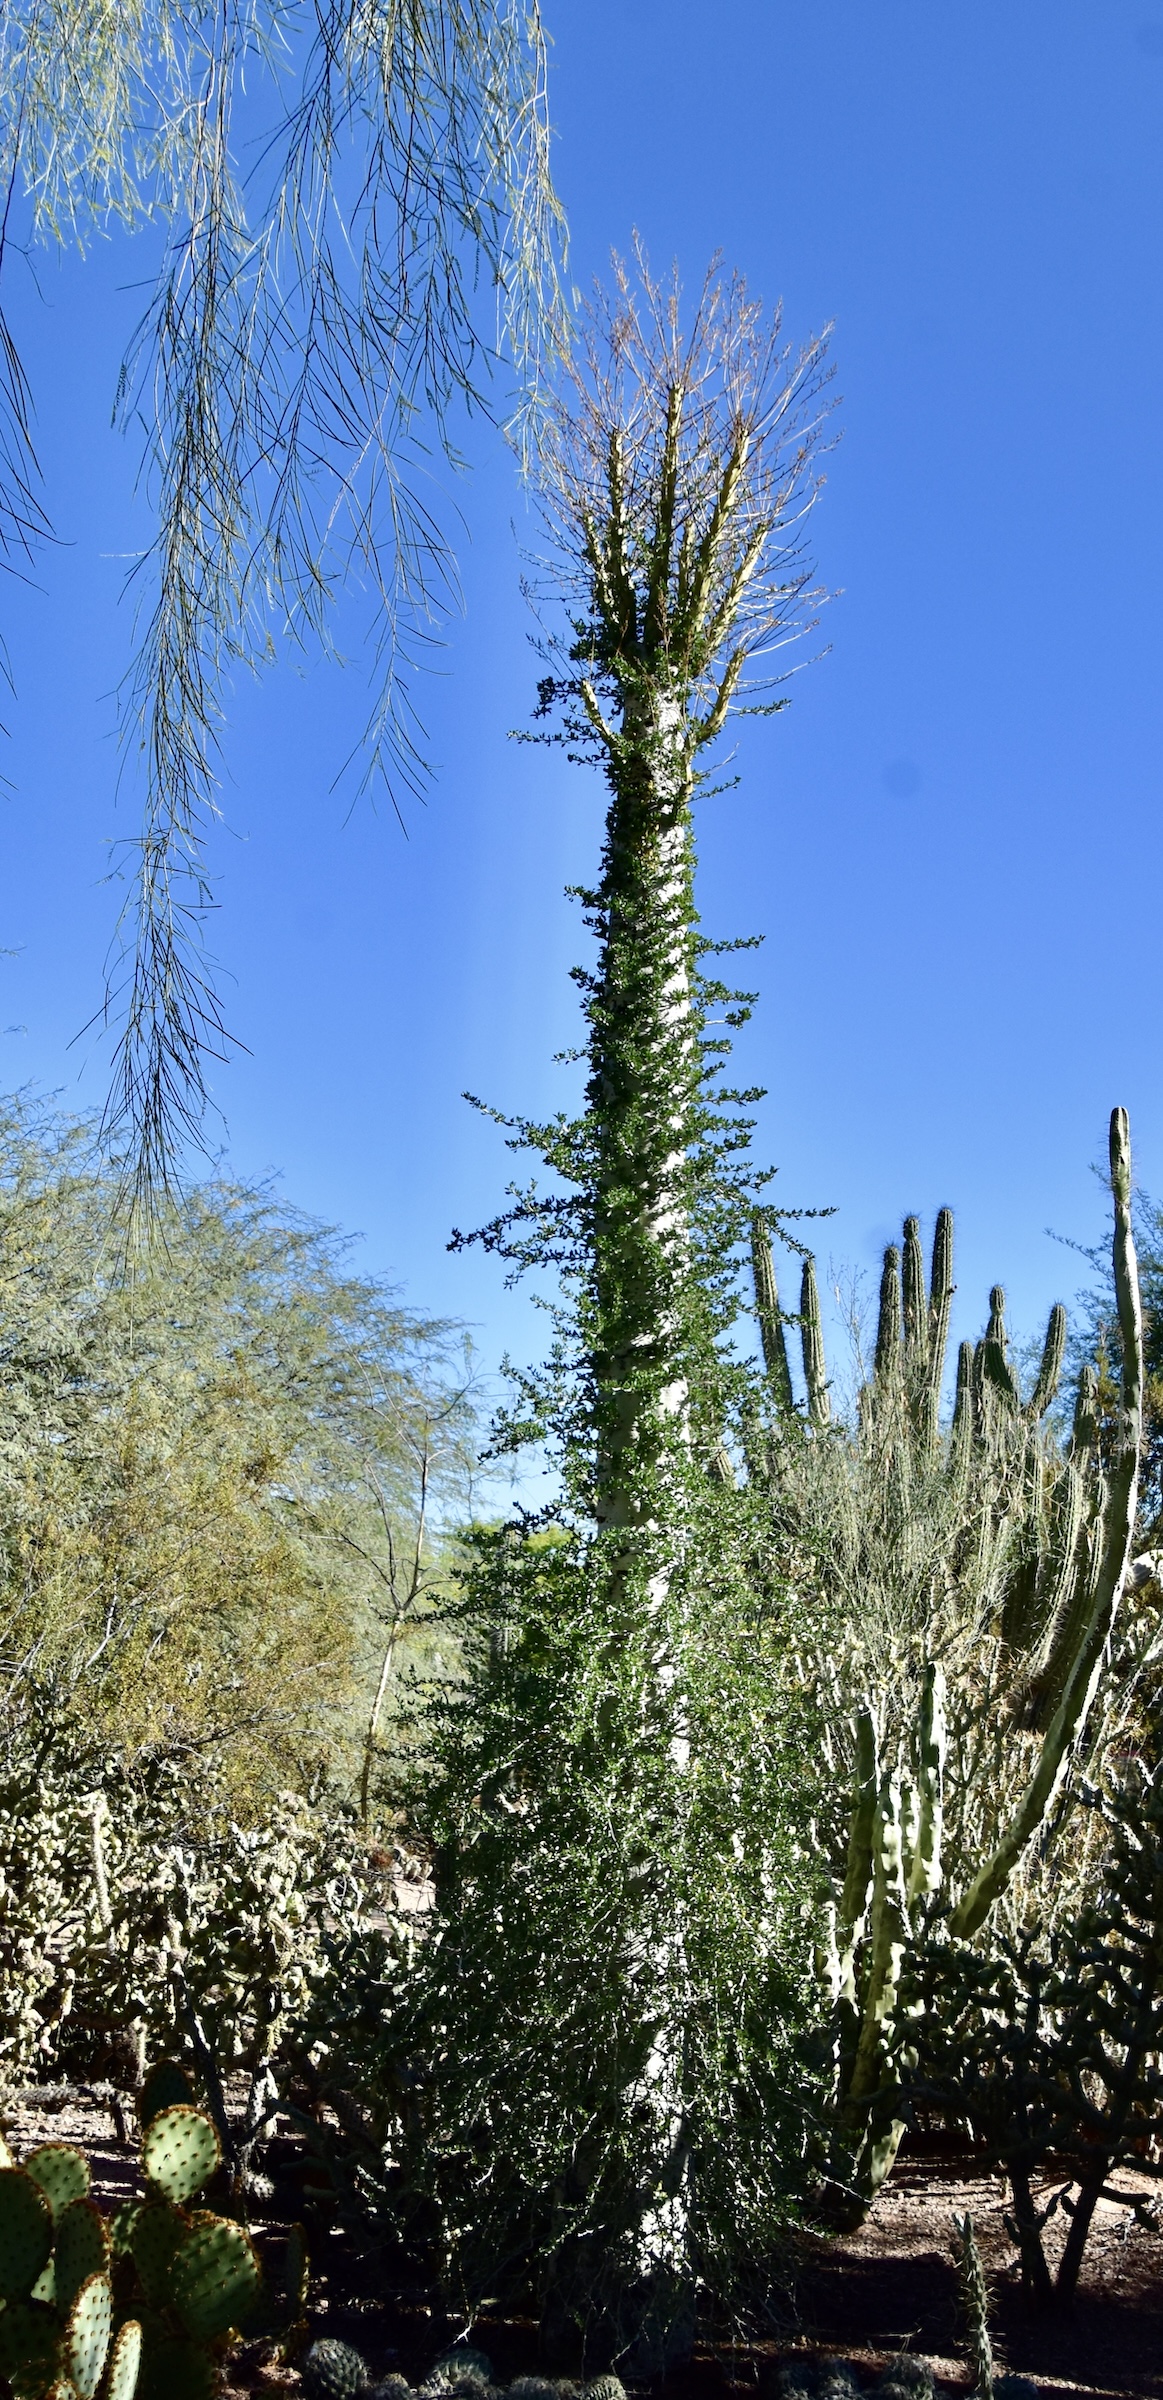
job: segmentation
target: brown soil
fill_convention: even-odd
[[[803,2237],[795,2307],[782,2338],[740,2344],[707,2333],[690,2364],[669,2379],[669,2400],[772,2399],[780,2361],[796,2356],[844,2356],[872,2382],[901,2350],[929,2360],[940,2382],[963,2392],[969,2380],[959,2354],[957,2280],[951,2249],[953,2213],[970,2211],[991,2283],[996,2364],[1032,2377],[1045,2400],[1080,2394],[1099,2400],[1163,2400],[1163,2235],[1137,2224],[1129,2200],[1159,2190],[1147,2178],[1117,2177],[1129,2205],[1100,2202],[1075,2303],[1069,2312],[1037,2312],[1022,2294],[1015,2248],[1005,2229],[1005,2186],[970,2157],[904,2157],[865,2225],[856,2234]],[[361,2349],[375,2377],[394,2370],[419,2383],[450,2339],[464,2331],[422,2307],[386,2306],[374,2257],[359,2257],[345,2237],[312,2215],[303,2191],[301,2152],[291,2139],[278,2139],[268,2156],[275,2192],[256,2212],[259,2237],[305,2215],[312,2244],[311,2331],[337,2333]],[[19,2093],[4,2117],[18,2156],[44,2139],[75,2140],[91,2160],[96,2196],[109,2205],[139,2189],[131,2102],[126,2140],[120,2139],[112,2095],[104,2087],[60,2086]],[[472,2337],[491,2355],[499,2380],[539,2370],[535,2328],[524,2321],[481,2324]],[[254,2345],[239,2358],[234,2390],[294,2394],[298,2377],[274,2368]],[[1052,2264],[1066,2228],[1060,2213],[1046,2236]]]

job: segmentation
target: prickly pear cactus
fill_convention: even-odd
[[[93,2400],[104,2369],[111,2339],[113,2307],[112,2289],[108,2275],[93,2274],[83,2283],[66,2316],[62,2346],[62,2356],[68,2379],[81,2400]]]
[[[27,2298],[50,2260],[53,2246],[53,2221],[51,2208],[39,2184],[23,2168],[0,2169],[0,2298],[6,2302]]]
[[[147,2126],[142,2141],[142,2167],[149,2182],[171,2205],[182,2206],[204,2187],[221,2164],[222,2152],[218,2132],[210,2119],[190,2104],[179,2104],[160,2111]]]
[[[138,2114],[143,2129],[148,2127],[159,2114],[175,2106],[193,2105],[195,2096],[188,2076],[181,2066],[167,2058],[156,2062],[147,2072],[138,2099]]]
[[[0,2375],[10,2383],[14,2400],[214,2400],[224,2339],[265,2311],[272,2330],[282,2330],[301,2313],[307,2268],[301,2232],[288,2243],[283,2307],[269,2305],[260,2264],[248,2234],[232,2220],[185,2207],[220,2162],[215,2127],[188,2102],[177,2102],[151,2117],[142,2143],[148,2197],[120,2207],[110,2220],[88,2196],[89,2169],[82,2155],[65,2144],[44,2144],[23,2164],[0,2168]],[[136,2305],[115,2330],[111,2267],[116,2264],[120,2302]],[[169,2097],[174,2081],[161,2078],[159,2096]]]
[[[86,2196],[90,2187],[90,2168],[82,2153],[72,2145],[61,2143],[45,2143],[29,2153],[24,2162],[24,2169],[40,2187],[49,2203],[54,2221],[59,2221],[65,2211],[73,2202]]]
[[[337,2338],[326,2338],[312,2344],[302,2360],[300,2371],[304,2390],[310,2400],[353,2400],[369,2383],[367,2366],[360,2353]]]
[[[141,2325],[133,2320],[128,2320],[119,2328],[111,2352],[108,2371],[106,2400],[135,2400],[135,2396],[141,2360],[143,2338]]]
[[[227,2332],[241,2327],[258,2301],[262,2286],[261,2269],[251,2240],[241,2227],[227,2219],[216,2218],[194,2224],[183,2233],[174,2253],[171,2281],[172,2303],[186,2331],[196,2341],[208,2344]]]

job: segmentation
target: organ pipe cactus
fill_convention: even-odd
[[[951,1215],[940,1212],[926,1293],[918,1219],[884,1255],[873,1372],[862,1394],[858,1425],[844,1438],[781,1446],[776,1456],[779,1513],[842,1614],[840,1700],[850,1710],[851,1805],[838,1863],[835,1943],[826,1954],[836,2020],[837,2105],[853,2188],[867,2197],[889,2168],[902,2129],[892,2092],[916,2035],[902,1998],[912,1956],[938,1923],[961,1942],[979,1935],[999,1901],[1030,1873],[1075,1756],[1103,1737],[1104,1713],[1094,1714],[1133,1550],[1142,1414],[1142,1329],[1130,1211],[1131,1158],[1127,1116],[1116,1109],[1109,1128],[1114,1270],[1122,1360],[1117,1426],[1101,1457],[1095,1370],[1084,1369],[1065,1451],[1047,1420],[1059,1387],[1066,1344],[1065,1310],[1052,1309],[1034,1387],[1024,1400],[1009,1347],[1004,1290],[994,1285],[982,1339],[960,1345],[952,1423],[943,1437],[939,1409],[954,1283]],[[804,1343],[808,1424],[819,1427],[826,1373],[816,1305]],[[834,1653],[819,1669],[836,1686]],[[808,1318],[815,1280],[805,1275]]]

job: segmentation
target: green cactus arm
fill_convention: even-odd
[[[853,1946],[866,1908],[873,1871],[873,1846],[879,1779],[878,1738],[876,1720],[870,1705],[861,1708],[856,1719],[856,1789],[849,1835],[845,1880],[838,1911],[838,1936],[842,1949],[842,1966],[850,1975]]]
[[[1103,1477],[1095,1477],[1088,1495],[1087,1479],[1071,1461],[1066,1467],[1067,1487],[1062,1515],[1057,1571],[1035,1676],[1036,1701],[1035,1724],[1044,1732],[1053,1718],[1094,1606],[1102,1550],[1096,1534],[1108,1499]]]
[[[951,1210],[943,1207],[937,1215],[931,1258],[928,1316],[928,1366],[924,1431],[930,1453],[935,1455],[938,1445],[940,1398],[955,1286],[953,1278],[953,1218]]]
[[[1087,1362],[1080,1372],[1073,1419],[1071,1442],[1072,1455],[1079,1456],[1097,1450],[1099,1439],[1098,1386],[1097,1371],[1092,1363]]]
[[[870,2097],[882,2080],[884,2051],[895,2007],[901,1963],[909,1936],[904,1884],[899,1779],[887,1774],[880,1783],[874,1822],[874,1871],[870,1931],[870,1966],[863,2015],[847,2096],[852,2103]]]
[[[911,1360],[918,1363],[927,1363],[929,1344],[928,1312],[919,1221],[915,1215],[905,1219],[903,1242],[903,1271],[902,1284],[904,1335],[906,1350]]]
[[[1020,1392],[1008,1355],[1008,1343],[1005,1316],[1005,1295],[1003,1286],[995,1285],[990,1292],[990,1313],[986,1331],[979,1349],[981,1375],[1012,1407],[1020,1406]]]
[[[814,1261],[809,1254],[804,1261],[801,1285],[800,1311],[803,1367],[811,1420],[818,1427],[826,1426],[831,1419],[819,1297]]]
[[[765,1367],[778,1411],[790,1414],[795,1407],[769,1226],[765,1211],[756,1207],[751,1218],[751,1256],[756,1308]]]
[[[886,1379],[900,1359],[902,1332],[901,1254],[894,1244],[885,1249],[880,1287],[875,1362],[875,1374],[878,1380]]]
[[[940,1888],[943,1827],[943,1781],[946,1750],[945,1673],[939,1662],[929,1662],[925,1669],[918,1728],[918,1795],[920,1812],[918,1834],[909,1869],[907,1895],[909,1901],[935,1893]]]
[[[972,1422],[975,1351],[972,1343],[966,1339],[959,1344],[954,1412],[952,1431],[955,1444],[969,1432]]]
[[[1115,1451],[1102,1513],[1100,1552],[1091,1608],[1055,1714],[1043,1740],[1038,1764],[1022,1804],[991,1858],[983,1866],[949,1920],[954,1937],[965,1938],[978,1928],[1010,1880],[1021,1855],[1040,1826],[1063,1778],[1072,1744],[1084,1725],[1104,1667],[1106,1649],[1133,1546],[1137,1508],[1143,1397],[1143,1351],[1141,1305],[1131,1218],[1131,1164],[1129,1126],[1125,1110],[1113,1111],[1110,1130],[1111,1183],[1115,1217],[1113,1261],[1122,1351],[1121,1404]]]
[[[1039,1371],[1034,1390],[1027,1405],[1027,1415],[1033,1421],[1039,1420],[1046,1412],[1057,1395],[1065,1352],[1067,1329],[1067,1315],[1061,1303],[1055,1303],[1050,1312]]]

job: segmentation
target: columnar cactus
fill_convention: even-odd
[[[1066,1337],[1065,1311],[1052,1309],[1035,1384],[1024,1400],[1009,1349],[1004,1289],[993,1286],[983,1338],[960,1348],[952,1426],[942,1439],[939,1406],[953,1290],[952,1217],[939,1215],[926,1297],[918,1220],[885,1252],[873,1371],[862,1395],[858,1428],[825,1444],[783,1442],[772,1455],[778,1514],[840,1608],[851,1724],[852,1801],[827,1979],[837,2012],[836,2059],[841,2126],[858,2153],[854,2185],[867,2195],[889,2168],[903,2125],[891,2098],[898,2067],[916,2037],[900,1998],[908,1960],[938,1922],[960,1941],[972,1938],[1030,1862],[1092,1715],[1132,1555],[1142,1411],[1142,1337],[1130,1209],[1130,1150],[1126,1114],[1114,1111],[1110,1138],[1114,1269],[1122,1350],[1120,1411],[1110,1459],[1100,1457],[1095,1371],[1082,1373],[1071,1437],[1064,1454],[1046,1420],[1060,1384]],[[805,1373],[811,1351],[808,1420],[819,1425],[826,1380],[813,1277],[805,1276]],[[947,1753],[957,1772],[945,1790]],[[835,1677],[834,1650],[820,1672]]]

